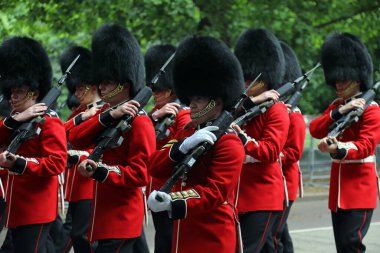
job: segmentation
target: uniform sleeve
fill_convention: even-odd
[[[147,165],[150,157],[156,149],[155,142],[155,132],[152,124],[150,120],[147,116],[138,116],[133,120],[131,129],[127,134],[128,136],[121,146],[126,145],[127,154],[125,154],[127,163],[126,165],[115,164],[109,163],[105,164],[101,164],[95,172],[93,177],[97,180],[104,183],[134,188],[144,186],[148,183],[147,170]],[[110,150],[106,152],[113,152]]]
[[[353,160],[362,159],[374,154],[377,144],[380,138],[380,108],[376,105],[372,105],[367,108],[359,121],[359,131],[355,139],[355,140],[347,142],[338,142],[338,149],[337,153],[334,158],[339,159]]]
[[[284,148],[282,152],[283,155],[281,156],[282,164],[291,164],[296,162],[301,159],[303,150],[306,131],[306,125],[303,117],[300,112],[291,112],[289,115],[290,120],[290,124],[288,136]]]
[[[87,148],[91,147],[95,144],[98,137],[106,128],[107,126],[111,125],[112,120],[110,115],[106,112],[102,113],[98,112],[94,116],[80,124],[70,129],[68,136],[69,142],[77,149],[83,150]]]
[[[170,130],[170,134],[169,136],[171,140],[175,135],[175,134],[183,129],[187,123],[191,121],[190,114],[190,110],[188,109],[182,109],[178,114],[176,118],[175,117],[175,122],[171,129]]]
[[[0,121],[0,137],[1,135],[0,142],[0,147],[7,147],[9,144],[11,140],[11,134],[13,129],[15,129],[21,125],[20,123],[16,121],[12,118],[10,117],[8,117]]]
[[[83,122],[82,119],[82,111],[76,110],[78,111],[73,112],[68,118],[64,125],[65,127],[66,133],[68,136],[69,131],[76,126]]]
[[[232,134],[226,134],[216,143],[210,155],[205,158],[209,159],[200,161],[206,168],[208,173],[204,179],[204,183],[195,186],[182,192],[174,192],[170,193],[172,200],[172,209],[171,214],[173,219],[180,219],[197,216],[210,211],[225,203],[230,197],[236,187],[243,163],[244,157],[244,149],[238,137]]]
[[[260,139],[249,139],[245,146],[246,154],[262,162],[271,163],[277,161],[284,146],[286,141],[289,129],[289,117],[287,109],[285,105],[281,103],[277,103],[269,109],[266,113],[266,117],[265,126],[262,130],[262,134]]]
[[[41,125],[41,132],[39,136],[34,138],[39,138],[40,142],[40,151],[36,156],[26,157],[18,156],[14,167],[9,170],[19,174],[33,174],[39,176],[50,176],[57,175],[63,172],[65,168],[67,159],[67,143],[65,131],[63,124],[59,118],[50,117],[46,116],[47,118],[45,122]]]
[[[329,132],[329,126],[337,120],[341,118],[343,115],[339,113],[338,108],[340,101],[341,100],[336,100],[326,109],[322,115],[316,118],[310,122],[309,130],[312,137],[319,139],[321,139],[327,136]]]

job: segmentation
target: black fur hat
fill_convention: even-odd
[[[359,38],[349,33],[334,33],[336,34],[329,35],[322,46],[321,53],[321,62],[323,67],[326,83],[334,88],[336,81],[359,81],[362,92],[372,87],[373,83],[373,66],[372,59],[366,47],[359,39]]]
[[[250,28],[242,33],[237,40],[235,48],[235,54],[239,60],[243,70],[245,81],[252,81],[261,73],[259,80],[265,82],[269,89],[274,89],[279,87],[283,80],[285,73],[285,62],[283,53],[279,41],[270,31],[263,29],[256,29]]]
[[[93,84],[92,77],[92,67],[91,69],[92,61],[92,55],[89,49],[79,46],[72,46],[64,51],[60,58],[60,64],[62,73],[64,73],[74,59],[80,54],[80,57],[74,66],[71,70],[71,73],[66,80],[66,83],[70,93],[74,93],[77,85],[84,84]]]
[[[284,78],[283,83],[292,82],[302,75],[302,73],[297,56],[293,50],[290,46],[283,42],[280,42],[284,54],[285,62],[285,74]]]
[[[44,97],[51,87],[52,77],[52,69],[49,58],[47,54],[40,43],[33,39],[26,37],[13,37],[6,40],[0,45],[0,85],[3,91],[5,98],[9,99],[10,97],[12,88],[20,87],[24,85],[29,87],[33,91],[38,90],[40,94],[39,93],[38,101]]]
[[[151,80],[156,76],[162,66],[170,57],[177,49],[172,45],[159,45],[151,47],[149,49],[145,55],[145,64],[146,76],[147,84],[151,84]],[[172,74],[173,62],[170,62],[168,66],[167,66],[165,70],[165,74],[161,75],[159,79],[154,88],[155,89],[173,89],[173,79]]]
[[[105,24],[98,29],[94,34],[92,40],[93,66],[93,75],[95,83],[99,84],[103,81],[112,81],[120,83],[130,83],[131,87],[131,95],[134,96],[140,88],[144,86],[144,76],[145,74],[144,61],[139,44],[133,35],[124,27],[116,24]]]
[[[189,97],[194,96],[200,96],[209,97],[214,99],[219,98],[223,99],[225,109],[229,109],[237,98],[242,94],[244,87],[244,83],[242,71],[238,60],[224,43],[214,38],[205,36],[199,37],[190,37],[184,40],[178,48],[174,60],[173,71],[174,89],[179,99],[188,106],[190,102]]]

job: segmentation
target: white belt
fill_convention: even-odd
[[[262,162],[258,160],[252,157],[253,156],[246,155],[245,158],[244,164],[251,163],[259,163]]]
[[[376,162],[376,158],[375,155],[370,155],[372,156],[369,156],[363,159],[355,160],[343,160],[333,159],[332,161],[336,163],[348,164],[349,163],[355,163],[359,164],[364,163],[371,163]]]

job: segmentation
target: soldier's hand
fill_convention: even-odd
[[[96,106],[95,106],[91,108],[82,113],[81,116],[82,120],[84,121],[90,118],[96,114],[100,109],[100,107]]]
[[[17,157],[13,154],[7,151],[5,151],[0,154],[0,167],[7,168],[13,168],[15,164],[16,159]]]
[[[355,108],[359,108],[364,109],[365,104],[365,100],[361,98],[357,98],[359,99],[355,99],[344,105],[339,108],[339,112],[342,114],[346,114],[347,113],[353,109]]]
[[[94,173],[97,168],[97,164],[92,160],[88,159],[84,159],[78,166],[78,171],[82,176],[87,177],[91,177]],[[87,166],[91,166],[92,170],[89,171],[87,168]]]
[[[335,154],[337,150],[337,142],[336,138],[330,138],[326,137],[322,139],[321,139],[318,145],[318,148],[321,152]],[[332,144],[327,143],[329,142],[332,142]]]
[[[291,108],[293,106],[289,104],[285,104],[287,108],[288,113],[292,112],[291,111]]]
[[[214,143],[217,139],[213,131],[215,131],[219,130],[219,127],[215,126],[208,126],[206,127],[201,129],[197,131],[192,135],[185,139],[182,143],[179,148],[179,151],[183,153],[184,154],[186,154],[191,150],[201,143],[205,142],[205,141],[213,145]]]
[[[43,115],[48,108],[47,107],[44,103],[37,103],[22,112],[17,114],[14,116],[13,117],[16,121],[23,122],[24,122],[28,121],[37,116],[39,116]]]
[[[170,195],[164,192],[162,192],[154,190],[149,196],[148,201],[147,203],[149,208],[154,212],[169,211],[171,211],[171,199]],[[162,201],[157,200],[155,196],[159,196],[162,200]]]
[[[272,100],[276,102],[279,100],[280,94],[275,90],[268,90],[270,91],[266,91],[257,96],[253,97],[250,97],[253,103],[258,104],[260,104],[266,101],[271,99]]]
[[[238,135],[241,131],[242,131],[240,127],[235,123],[233,123],[235,122],[231,123],[230,127],[235,130]]]
[[[129,101],[124,103],[120,105],[115,109],[110,111],[111,116],[115,119],[117,119],[123,116],[124,115],[130,115],[133,117],[137,115],[139,110],[140,105],[137,101],[133,100],[131,100]]]
[[[180,104],[173,102],[172,103],[168,103],[163,106],[163,107],[158,110],[157,110],[152,114],[152,118],[155,120],[159,119],[163,117],[168,114],[177,115],[179,110]]]

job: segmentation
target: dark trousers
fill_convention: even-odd
[[[373,209],[356,209],[348,210],[338,209],[338,212],[331,212],[332,216],[332,221],[334,233],[336,248],[338,253],[365,252],[366,248],[362,241],[367,232],[369,228],[373,212]]]
[[[243,253],[257,253],[261,251],[268,237],[273,229],[274,224],[278,216],[281,216],[282,211],[257,211],[244,213],[239,214],[239,218],[241,226],[242,237],[243,241]]]
[[[110,239],[100,240],[98,241],[98,245],[95,251],[95,253],[134,253],[134,252],[133,248],[136,241],[136,238],[130,238],[126,239]]]
[[[82,253],[91,253],[91,245],[87,238],[87,234],[91,220],[93,200],[81,200],[76,202],[69,202],[69,209],[72,216],[72,228],[70,233],[73,247],[75,252]]]
[[[67,253],[71,250],[72,246],[72,243],[70,235],[72,228],[72,218],[71,211],[72,210],[68,209],[65,220],[57,234],[53,236],[55,248],[55,252],[58,253]]]
[[[270,252],[283,253],[284,251],[284,247],[281,240],[285,227],[287,223],[286,224],[290,211],[291,207],[294,201],[289,201],[289,206],[285,208],[282,212],[281,210],[281,215],[277,216],[272,229],[271,233],[268,237],[265,245],[262,251],[263,252]],[[290,243],[291,239],[289,234]],[[283,206],[286,206],[285,202]]]
[[[140,237],[137,237],[135,242],[133,246],[133,252],[136,253],[149,253],[149,248],[147,243],[145,233],[143,228],[142,231],[142,232]]]
[[[27,225],[14,228],[10,229],[12,234],[12,240],[14,247],[14,253],[46,253],[46,246],[47,240],[52,222],[48,223],[40,224]]]
[[[167,210],[163,212],[152,212],[152,216],[155,229],[155,248],[154,252],[157,253],[170,253],[171,251],[172,246],[173,230],[173,223],[171,219],[169,218]]]
[[[0,253],[12,253],[14,252],[14,248],[12,240],[12,235],[11,230],[8,229],[7,232],[6,236],[0,250]]]
[[[286,222],[285,225],[282,235],[281,239],[282,251],[284,253],[293,253],[294,251],[292,240],[289,232],[288,225]]]
[[[0,198],[0,233],[4,227],[5,217],[5,215],[6,203],[4,198]]]

